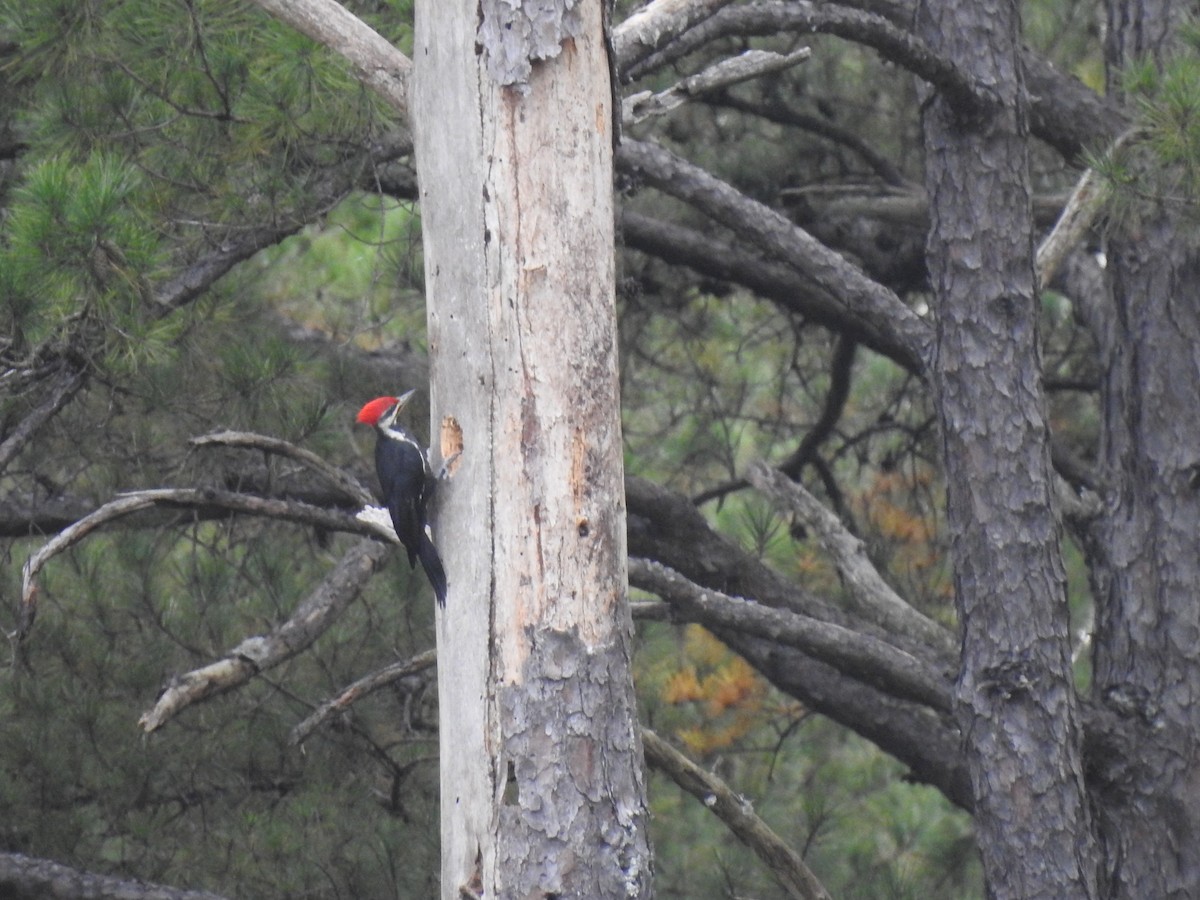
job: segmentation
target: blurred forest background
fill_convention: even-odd
[[[191,438],[230,428],[300,444],[373,487],[370,432],[351,425],[363,400],[424,384],[426,372],[419,213],[407,141],[382,104],[327,53],[248,5],[217,0],[9,0],[0,15],[0,488],[0,628],[17,631],[24,561],[54,534],[125,491],[202,486],[353,512],[354,503],[291,460],[255,451],[192,445]],[[399,552],[308,651],[144,734],[137,719],[172,681],[285,620],[357,538],[319,527],[200,505],[158,508],[110,523],[50,562],[41,575],[36,622],[0,672],[0,848],[103,873],[243,897],[434,897],[438,868],[435,680],[427,667],[360,701],[296,745],[294,726],[358,677],[433,647],[433,597]],[[835,606],[844,588],[814,535],[740,480],[748,463],[763,458],[797,476],[842,517],[897,592],[933,619],[954,628],[934,411],[912,370],[866,341],[835,335],[766,260],[747,266],[715,256],[698,213],[622,175],[619,313],[627,473],[694,501],[712,529]],[[649,595],[636,594],[637,682],[644,723],[734,786],[841,898],[969,898],[983,894],[969,815],[891,756],[783,692],[699,625],[674,622]],[[780,33],[731,35],[631,67],[625,92],[667,89],[682,75],[747,48],[813,49],[808,62],[709,94],[627,131],[657,141],[797,221],[926,314],[920,130],[915,79],[861,44],[799,26]],[[660,775],[649,783],[660,897],[783,897],[782,889],[708,810]],[[1062,293],[1046,291],[1042,322],[1051,419],[1063,447],[1087,456],[1095,429],[1093,348]],[[1103,89],[1099,9],[1091,0],[1031,0],[1023,6],[1028,45],[1094,89]],[[1079,173],[1040,144],[1033,161],[1041,223],[1048,227]],[[407,52],[412,4],[403,0],[353,0],[345,5]],[[1071,600],[1085,625],[1089,591],[1074,548],[1067,546]],[[679,264],[707,256],[709,269]]]

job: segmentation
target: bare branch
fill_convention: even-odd
[[[899,631],[927,644],[941,654],[953,655],[956,650],[952,636],[943,628],[923,615],[901,598],[885,581],[867,556],[862,541],[847,530],[836,516],[802,486],[777,470],[760,461],[749,465],[746,478],[759,490],[790,510],[817,534],[843,579],[859,614],[891,631]]]
[[[365,23],[335,0],[252,0],[269,13],[345,59],[362,82],[388,101],[401,116],[407,116],[409,109],[408,87],[412,68],[412,61]]]
[[[221,659],[176,678],[158,698],[154,706],[139,718],[139,724],[147,733],[156,730],[185,708],[218,694],[227,692],[246,683],[256,675],[293,657],[311,645],[358,596],[369,580],[387,559],[389,548],[373,541],[365,540],[355,545],[316,589],[297,608],[292,617],[267,634],[247,638]]]
[[[0,853],[0,895],[8,900],[77,900],[81,898],[111,898],[115,900],[224,900],[221,896],[210,892],[185,890],[134,880],[123,879],[71,867],[51,860],[32,857],[16,853]]]
[[[919,659],[879,638],[796,613],[770,608],[754,602],[700,587],[673,570],[654,562],[634,558],[629,561],[630,584],[656,594],[672,606],[677,615],[710,627],[731,630],[769,640],[798,649],[852,677],[900,699],[912,700],[945,713],[951,709],[951,688],[949,673],[937,674]]]
[[[82,386],[85,379],[84,372],[77,367],[68,364],[59,374],[57,382],[51,390],[50,395],[19,424],[0,445],[0,472],[4,471],[33,435],[66,405]]]
[[[808,2],[761,2],[725,9],[675,39],[659,41],[661,52],[636,58],[622,50],[619,54],[623,82],[631,80],[670,64],[720,37],[777,35],[784,29],[803,34],[825,32],[875,48],[880,56],[906,68],[929,83],[972,104],[978,87],[947,61],[934,55],[924,43],[918,41],[904,28],[912,19],[915,3],[895,3],[885,16],[849,8],[852,4],[820,4]],[[1069,162],[1079,158],[1085,149],[1112,141],[1129,124],[1115,103],[1097,94],[1075,78],[1057,71],[1051,63],[1030,50],[1021,53],[1031,104],[1031,127],[1035,135],[1057,149]]]
[[[156,506],[208,509],[214,508],[305,524],[331,531],[339,531],[390,540],[395,540],[376,525],[339,511],[322,509],[305,503],[209,489],[156,489],[125,494],[107,503],[65,529],[48,542],[27,560],[23,568],[23,583],[21,607],[15,637],[22,641],[27,635],[36,615],[38,576],[46,564],[56,555],[74,546],[95,530],[113,520]]]
[[[760,252],[723,241],[709,232],[703,232],[662,219],[652,218],[630,208],[621,213],[622,232],[626,245],[673,264],[686,266],[703,275],[743,285],[786,310],[859,341],[909,371],[919,372],[924,364],[908,344],[898,339],[892,331],[851,311],[846,305],[789,266],[763,257]]]
[[[1099,216],[1109,196],[1107,185],[1094,168],[1089,168],[1081,176],[1054,227],[1041,243],[1037,251],[1036,263],[1040,287],[1044,287],[1050,283],[1066,256],[1075,246]],[[1108,152],[1110,157],[1138,134],[1137,129],[1130,129],[1124,133],[1113,143]]]
[[[622,113],[623,123],[627,125],[635,124],[651,117],[666,114],[691,99],[707,93],[718,91],[739,83],[784,70],[808,59],[811,55],[810,48],[802,48],[786,55],[762,50],[747,50],[738,56],[722,60],[695,75],[689,76],[666,90],[656,93],[645,90],[624,99]]]
[[[874,49],[885,59],[903,67],[949,96],[956,106],[969,111],[989,106],[996,101],[983,86],[975,84],[964,72],[936,54],[915,36],[881,16],[835,4],[821,4],[798,0],[787,2],[759,2],[723,9],[690,29],[640,65],[629,67],[629,77],[636,78],[674,62],[716,40],[731,35],[771,35],[788,32],[832,34]]]
[[[800,900],[830,900],[830,895],[797,853],[772,830],[754,811],[749,801],[737,794],[722,780],[694,763],[651,730],[643,727],[641,734],[646,760],[650,765],[667,775],[681,788],[691,794],[725,823],[731,832],[760,858],[790,897]]]
[[[216,445],[259,450],[288,458],[300,463],[320,476],[329,484],[363,506],[372,505],[375,501],[372,493],[350,474],[330,464],[317,454],[278,438],[249,432],[239,432],[227,430],[193,438],[188,442],[197,447],[208,447]]]
[[[727,5],[733,0],[653,0],[613,29],[613,52],[617,58],[619,70],[633,65],[698,22],[712,15],[722,7]]]
[[[896,294],[868,277],[861,270],[775,210],[748,197],[706,171],[652,143],[626,139],[617,152],[618,168],[693,206],[721,224],[758,243],[763,250],[815,282],[840,301],[851,315],[869,321],[890,323],[896,339],[906,346],[908,354],[923,367],[933,340],[932,326],[907,307]]]
[[[369,147],[366,156],[331,168],[306,187],[305,195],[311,202],[302,212],[291,217],[246,228],[223,240],[218,248],[194,261],[155,291],[154,298],[159,315],[166,315],[193,301],[236,265],[264,249],[297,232],[338,203],[362,181],[364,171],[369,174],[372,170],[411,151],[411,136],[401,128]]]
[[[317,710],[294,727],[289,741],[296,746],[305,740],[330,717],[345,710],[363,697],[402,678],[421,672],[436,664],[436,649],[431,649],[410,658],[393,663],[352,683],[337,696],[321,704]]]

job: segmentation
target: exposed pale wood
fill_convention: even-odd
[[[413,112],[421,195],[435,430],[463,449],[453,476],[440,490],[434,528],[450,580],[447,607],[438,618],[442,807],[442,896],[647,897],[651,889],[640,748],[629,669],[631,626],[626,596],[624,506],[616,360],[611,86],[598,0],[576,4],[558,55],[537,51],[526,76],[505,87],[489,71],[524,72],[519,61],[488,59],[504,47],[494,32],[480,33],[475,4],[429,0],[417,7]],[[552,2],[529,12],[540,16],[562,6]]]

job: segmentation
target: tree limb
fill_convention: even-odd
[[[895,698],[799,651],[770,641],[723,629],[715,635],[732,650],[741,656],[776,688],[869,741],[909,768],[908,780],[934,787],[953,803],[968,811],[973,810],[973,792],[961,750],[962,737],[948,716],[914,702]]]
[[[909,345],[888,329],[880,328],[878,323],[855,313],[831,294],[797,272],[794,268],[763,257],[761,252],[724,241],[711,234],[647,215],[627,207],[621,214],[622,234],[626,245],[675,265],[683,265],[703,275],[743,285],[787,311],[854,338],[909,371],[919,372],[923,364]]]
[[[833,4],[818,4],[800,0],[789,2],[759,2],[723,9],[688,30],[651,57],[628,69],[630,78],[638,78],[676,61],[718,39],[731,35],[772,35],[788,32],[832,34],[876,50],[882,58],[901,66],[953,98],[955,105],[968,112],[991,106],[996,100],[984,86],[976,84],[963,72],[936,54],[915,36],[878,15]]]
[[[754,812],[750,802],[730,789],[726,783],[694,763],[648,728],[642,728],[641,732],[646,761],[652,766],[667,775],[681,788],[700,800],[702,804],[722,820],[732,833],[758,856],[790,897],[800,900],[830,900],[830,895],[797,853],[789,846]]]
[[[373,505],[376,499],[358,480],[343,470],[331,465],[317,454],[278,438],[250,432],[239,432],[227,430],[193,438],[188,442],[197,447],[208,447],[216,445],[259,450],[292,459],[313,471],[329,484],[363,506]]]
[[[1107,184],[1094,168],[1088,168],[1079,179],[1051,232],[1043,239],[1037,249],[1036,262],[1039,285],[1043,288],[1050,284],[1066,256],[1075,246],[1100,215],[1109,196]],[[1130,129],[1120,136],[1109,149],[1108,154],[1112,155],[1137,135],[1137,129]]]
[[[727,5],[733,0],[652,0],[613,29],[613,51],[617,59],[622,82],[627,81],[623,74],[623,70],[630,67],[698,22],[712,15],[722,7]]]
[[[117,900],[224,900],[220,895],[204,891],[183,890],[136,880],[129,880],[82,870],[46,859],[36,858],[17,853],[0,853],[0,895],[7,900],[82,900],[86,898]]]
[[[77,366],[64,362],[64,368],[59,374],[57,381],[51,389],[50,395],[27,416],[21,422],[0,445],[0,472],[3,472],[36,432],[64,407],[83,385],[85,378],[84,371]]]
[[[409,110],[408,87],[412,69],[412,61],[362,20],[334,0],[252,0],[261,8],[346,60],[362,83],[376,92],[391,104],[399,115],[407,117]]]
[[[809,2],[761,2],[725,9],[670,42],[663,42],[661,51],[636,63],[621,59],[623,80],[632,80],[670,64],[718,38],[778,35],[782,29],[804,34],[829,33],[874,48],[882,57],[900,65],[957,100],[956,105],[990,102],[985,95],[977,95],[978,86],[906,30],[914,17],[915,2],[818,4]],[[1058,72],[1050,62],[1026,48],[1021,54],[1030,102],[1030,126],[1035,135],[1060,152],[1069,163],[1078,160],[1088,147],[1101,146],[1115,139],[1129,123],[1115,104],[1092,91],[1076,78]],[[873,9],[852,9],[871,5]]]
[[[748,197],[706,171],[652,143],[626,139],[619,148],[616,159],[618,168],[685,202],[746,239],[755,241],[764,251],[814,281],[840,301],[851,314],[869,321],[888,322],[896,337],[922,371],[934,338],[931,326],[906,306],[896,294],[866,276],[862,271],[775,210]]]
[[[747,479],[759,490],[792,512],[815,532],[830,555],[855,603],[856,612],[890,631],[905,633],[935,649],[938,653],[952,656],[956,651],[954,640],[948,631],[923,615],[905,601],[888,585],[868,558],[862,541],[847,530],[838,518],[800,484],[763,462],[757,461],[747,468]]]
[[[291,617],[266,635],[248,637],[221,659],[176,678],[140,718],[138,723],[147,733],[156,730],[184,709],[217,694],[227,692],[247,682],[256,675],[293,657],[312,644],[362,591],[368,581],[387,559],[389,548],[374,541],[364,540],[354,546],[322,582],[297,608]]]
[[[921,660],[881,639],[795,613],[769,608],[745,599],[732,597],[699,586],[661,564],[634,558],[629,561],[630,585],[658,594],[682,618],[718,631],[731,630],[792,647],[852,677],[900,699],[915,701],[941,712],[949,712],[952,704],[950,672],[935,674]]]
[[[791,647],[721,627],[714,633],[781,691],[866,738],[910,768],[912,779],[935,787],[956,804],[968,810],[972,807],[971,785],[960,752],[961,737],[947,717],[917,703],[897,699]],[[626,479],[630,555],[651,558],[681,572],[691,582],[729,594],[752,597],[771,606],[797,610],[814,617],[851,627],[885,639],[935,668],[950,671],[958,657],[941,655],[902,634],[886,635],[871,623],[862,622],[788,581],[719,533],[715,532],[685,496],[630,475]]]
[[[322,703],[317,710],[294,727],[291,732],[290,743],[296,745],[303,743],[311,734],[333,715],[340,713],[365,696],[402,678],[424,671],[436,664],[436,649],[431,649],[410,658],[393,663],[354,682],[335,697]]]
[[[329,510],[293,501],[266,498],[234,492],[209,489],[153,489],[125,494],[107,503],[65,529],[48,542],[27,560],[23,568],[22,600],[15,637],[20,641],[26,638],[36,615],[38,588],[38,575],[50,559],[80,542],[93,531],[113,520],[159,505],[184,508],[213,508],[291,521],[333,531],[339,531],[395,541],[394,535],[368,521],[334,510]]]
[[[782,71],[808,59],[811,55],[810,48],[802,48],[786,55],[760,50],[746,50],[741,55],[724,59],[660,92],[643,91],[625,98],[622,107],[623,125],[633,125],[651,117],[666,114],[693,98],[697,98],[707,93],[718,91],[739,83]]]
[[[412,151],[411,137],[404,129],[398,129],[370,147],[364,157],[358,157],[329,169],[307,186],[306,196],[311,202],[304,212],[290,219],[249,226],[223,239],[217,249],[198,258],[156,289],[154,298],[159,316],[165,316],[193,301],[236,265],[264,249],[297,232],[338,203],[361,182],[363,170],[369,171]]]

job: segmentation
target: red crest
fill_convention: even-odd
[[[359,423],[376,426],[382,414],[398,402],[398,397],[384,396],[373,399],[363,406],[357,414],[356,421]]]

